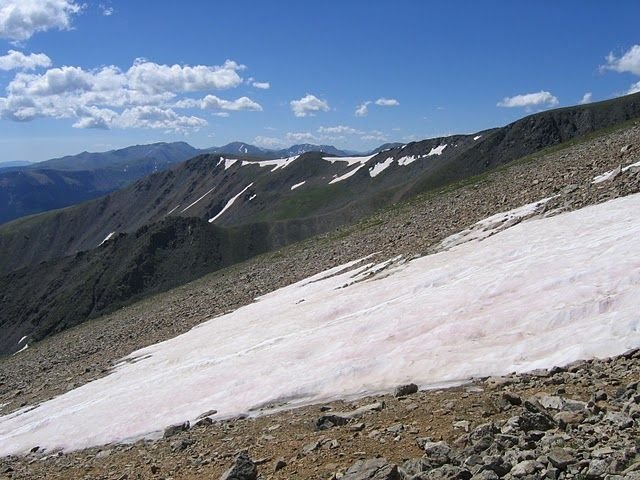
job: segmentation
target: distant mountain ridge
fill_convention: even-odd
[[[104,152],[83,152],[79,154],[60,157],[29,165],[29,169],[43,169],[77,171],[119,167],[124,168],[147,161],[151,162],[154,168],[158,170],[175,163],[180,158],[188,159],[196,155],[201,151],[184,142],[162,142],[152,144],[136,145]]]
[[[8,162],[4,162],[0,163],[0,169],[13,168],[20,167],[24,167],[28,166],[32,164],[32,162],[24,161],[6,161]]]
[[[0,169],[0,224],[24,216],[69,206],[107,194],[151,173],[163,170],[198,154],[200,151],[183,142],[134,146],[102,153],[84,153],[49,160],[22,167]]]
[[[233,142],[221,147],[198,149],[185,142],[159,143],[132,146],[104,152],[85,152],[35,163],[13,162],[9,165],[0,164],[0,224],[28,215],[65,207],[98,197],[119,189],[136,180],[152,173],[158,172],[203,153],[270,159],[288,157],[314,151],[341,156],[349,153],[327,145],[299,144],[280,150],[269,150],[241,142]]]
[[[249,144],[242,142],[236,141],[220,147],[213,147],[201,150],[201,153],[206,153],[230,155],[235,155],[251,157],[274,158],[280,158],[293,156],[311,152],[320,152],[338,156],[344,156],[355,153],[354,152],[342,150],[330,145],[300,144],[293,145],[287,148],[279,149],[268,149]]]

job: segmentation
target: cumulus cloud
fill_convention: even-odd
[[[611,70],[622,73],[626,72],[631,73],[636,75],[640,75],[640,45],[633,45],[630,49],[621,56],[617,57],[611,52],[606,58],[606,64],[600,67],[605,70]]]
[[[610,70],[622,73],[630,73],[636,75],[640,75],[640,45],[633,45],[630,49],[621,56],[617,57],[611,52],[606,58],[606,64],[601,66],[601,70]],[[631,94],[640,92],[640,81],[631,85],[627,92],[624,94]]]
[[[270,83],[268,82],[260,82],[254,81],[250,84],[254,87],[260,89],[269,89],[270,87]]]
[[[30,39],[36,32],[42,32],[52,29],[67,30],[71,28],[72,17],[81,11],[82,6],[74,0],[1,0],[0,5],[0,37],[16,42],[20,42]]]
[[[175,108],[194,108],[220,110],[237,111],[245,110],[248,111],[262,111],[262,106],[256,102],[245,96],[239,98],[235,100],[225,100],[213,95],[208,95],[201,99],[196,99],[188,98],[177,101],[174,105]]]
[[[169,91],[174,92],[191,92],[212,89],[227,89],[236,87],[243,81],[237,72],[247,68],[229,59],[221,66],[211,66],[199,65],[195,66],[167,65],[161,65],[139,58],[126,73],[127,80],[134,89],[147,93],[157,93]]]
[[[497,103],[497,106],[513,108],[514,107],[524,107],[528,108],[536,106],[554,106],[559,103],[558,99],[549,92],[547,91],[540,91],[540,92],[516,95],[511,97],[506,97],[501,101]]]
[[[363,133],[358,130],[352,127],[341,125],[336,126],[328,127],[322,126],[318,128],[318,132],[324,134],[338,134],[342,135],[346,134],[350,135]]]
[[[395,99],[391,98],[380,98],[375,101],[375,105],[382,106],[398,106],[399,102]]]
[[[208,95],[202,100],[202,104],[201,108],[206,109],[217,109],[235,111],[247,110],[248,111],[263,111],[262,107],[257,103],[245,96],[244,96],[232,101],[221,99],[213,95]]]
[[[121,128],[144,128],[174,130],[178,131],[183,130],[197,129],[207,125],[206,120],[193,116],[183,116],[176,114],[176,112],[169,108],[163,108],[155,106],[138,106],[124,110],[116,122],[117,126]]]
[[[6,97],[0,97],[0,117],[17,121],[28,121],[39,117],[75,119],[74,128],[156,128],[179,130],[198,129],[207,124],[206,120],[195,116],[177,114],[173,108],[192,108],[237,111],[242,110],[259,111],[263,108],[248,97],[226,100],[210,94],[201,99],[180,98],[184,93],[229,88],[242,84],[242,79],[238,73],[246,67],[228,59],[222,66],[161,65],[139,58],[128,70],[124,71],[114,66],[108,66],[93,70],[70,66],[49,69],[39,74],[18,72],[6,88]]]
[[[380,131],[374,130],[376,131],[369,132],[361,136],[361,140],[370,141],[380,141],[384,142],[388,140],[387,136],[382,132]]]
[[[399,102],[393,98],[389,98],[381,97],[374,101],[367,100],[358,105],[354,113],[358,117],[364,117],[368,115],[369,111],[369,106],[373,104],[377,106],[388,107],[394,106],[398,106]]]
[[[312,133],[308,132],[288,132],[286,135],[287,140],[291,142],[313,142],[318,140]]]
[[[322,100],[311,94],[307,94],[307,95],[298,100],[292,100],[290,103],[291,109],[296,117],[301,117],[312,116],[321,111],[329,111],[330,107],[326,101]]]
[[[285,142],[278,138],[265,136],[256,136],[253,141],[253,143],[261,147],[268,148],[276,148],[280,147],[285,146]]]
[[[365,101],[356,108],[355,112],[355,116],[360,117],[362,117],[367,116],[368,112],[368,106],[373,102],[369,101]]]
[[[580,104],[587,104],[592,102],[592,92],[588,92],[586,93],[585,93],[580,101]]]
[[[11,70],[33,70],[40,67],[45,68],[51,65],[51,60],[47,55],[42,53],[36,54],[32,53],[28,55],[18,51],[13,50],[9,50],[7,54],[8,55],[0,56],[0,70],[10,71]]]

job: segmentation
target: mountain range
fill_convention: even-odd
[[[337,156],[316,151],[275,158],[259,158],[246,154],[201,153],[184,162],[167,165],[181,154],[189,155],[191,146],[171,143],[174,154],[152,162],[168,166],[104,196],[59,210],[14,220],[0,227],[0,329],[3,333],[0,353],[12,353],[22,337],[38,340],[141,298],[190,281],[206,273],[296,241],[352,223],[376,211],[487,172],[568,141],[640,117],[640,93],[610,101],[543,112],[528,116],[509,125],[467,135],[457,135],[400,145],[390,145],[388,149],[366,155]],[[106,165],[95,170],[102,172],[127,161],[124,154],[111,152],[111,157],[103,162],[84,153],[84,165]],[[71,160],[53,160],[57,173]],[[233,149],[250,149],[245,145],[233,144]],[[148,169],[150,162],[139,160]]]
[[[270,150],[239,142],[233,142],[221,147],[198,149],[184,142],[173,142],[133,146],[105,152],[85,152],[35,163],[19,162],[9,162],[0,166],[0,224],[24,216],[77,204],[119,189],[136,180],[152,173],[164,170],[171,166],[203,153],[219,154],[261,158],[276,158],[302,154],[313,150],[339,156],[350,153],[325,145],[299,144],[280,150]]]

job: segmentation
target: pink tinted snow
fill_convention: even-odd
[[[204,323],[183,335],[136,352],[129,357],[141,359],[134,363],[123,362],[109,375],[31,409],[0,417],[0,455],[25,452],[35,445],[69,450],[158,434],[166,425],[192,419],[214,407],[222,418],[249,411],[254,406],[283,399],[293,399],[290,404],[310,403],[387,391],[400,383],[415,382],[424,388],[439,383],[561,365],[580,358],[611,356],[640,345],[640,296],[640,249],[636,248],[640,230],[640,193],[553,217],[525,221],[483,240],[472,240],[439,253],[404,262],[399,257],[378,265],[365,265],[348,272],[339,267],[263,296],[257,302]]]

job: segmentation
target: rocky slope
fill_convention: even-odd
[[[0,473],[9,478],[216,478],[232,464],[235,454],[246,449],[264,478],[337,478],[359,460],[368,460],[379,454],[387,459],[358,465],[350,478],[398,478],[398,468],[418,478],[431,478],[424,467],[451,478],[469,478],[469,473],[495,479],[489,471],[510,478],[602,478],[611,473],[634,478],[637,432],[637,353],[614,360],[590,362],[546,373],[515,378],[507,396],[499,381],[401,399],[379,398],[329,406],[336,412],[385,400],[386,408],[338,427],[316,432],[311,425],[322,415],[319,406],[252,419],[219,422],[185,431],[160,442],[108,447],[47,458],[36,451],[30,458],[4,459]],[[422,254],[435,250],[440,240],[491,214],[557,194],[547,207],[571,209],[640,191],[638,168],[616,169],[640,161],[640,124],[516,163],[485,176],[416,198],[413,202],[385,210],[361,222],[229,268],[37,343],[15,356],[0,360],[0,397],[3,414],[25,405],[36,403],[105,374],[118,359],[136,349],[172,337],[210,317],[246,303],[256,296],[340,263],[377,251],[380,259],[399,253]],[[522,402],[537,392],[588,402],[594,393],[593,403],[578,412],[579,423],[564,425],[558,416],[568,401]],[[425,451],[425,436],[448,445],[432,445]],[[613,171],[604,182],[593,183],[594,176]],[[382,477],[363,476],[362,470],[370,467]],[[532,417],[542,422],[529,429],[526,422]],[[477,428],[491,421],[493,426]]]

